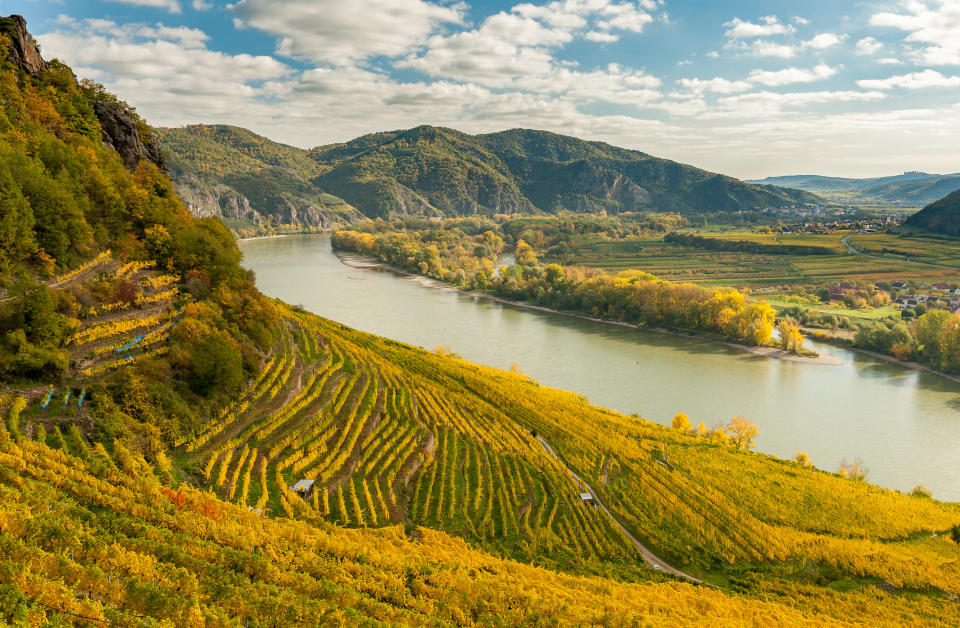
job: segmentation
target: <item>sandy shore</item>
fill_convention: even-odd
[[[289,234],[280,234],[260,236],[256,236],[244,238],[237,238],[237,242],[243,242],[256,240],[269,239],[283,238],[298,235],[305,235],[300,233],[293,233]]]
[[[622,321],[614,321],[503,298],[492,295],[459,289],[449,284],[400,269],[368,257],[354,253],[335,251],[335,255],[346,265],[360,269],[384,269],[403,276],[423,286],[442,289],[470,296],[487,299],[497,302],[521,308],[587,320],[600,323],[619,326],[687,338],[694,338],[717,343],[756,355],[793,362],[829,366],[844,365],[844,361],[832,355],[820,355],[816,357],[800,356],[769,346],[749,346],[703,335],[692,335],[662,328],[642,326]]]

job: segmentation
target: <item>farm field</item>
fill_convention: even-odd
[[[710,238],[756,242],[762,244],[787,244],[829,248],[835,254],[823,255],[772,255],[742,252],[704,250],[665,242],[660,237],[638,238],[575,245],[564,259],[565,263],[615,271],[638,269],[672,281],[689,282],[707,286],[765,287],[816,286],[847,280],[869,282],[901,280],[912,280],[929,282],[958,280],[960,270],[907,263],[903,257],[879,258],[848,253],[841,240],[845,234],[810,235],[804,234],[779,234],[735,231],[709,234]],[[896,248],[910,253],[910,259],[940,263],[956,263],[960,268],[960,244],[916,238],[901,238],[884,234],[855,234],[849,242],[866,252],[881,254],[883,249]]]
[[[929,237],[909,236],[904,236],[880,233],[873,234],[855,234],[851,236],[849,242],[863,252],[873,254],[935,264],[943,264],[956,267],[960,272],[960,241]]]

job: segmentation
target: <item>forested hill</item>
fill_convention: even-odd
[[[960,625],[960,505],[938,502],[920,488],[910,495],[870,485],[859,472],[830,473],[813,468],[803,455],[790,462],[750,451],[755,433],[741,418],[711,430],[679,414],[673,428],[596,407],[577,394],[547,388],[526,377],[366,334],[263,296],[243,269],[235,241],[219,219],[191,217],[162,167],[152,130],[131,108],[56,61],[44,62],[20,19],[0,19],[0,509],[0,626],[601,625],[795,626]]]
[[[918,206],[932,202],[960,188],[960,173],[946,174],[942,175],[919,172],[908,172],[900,175],[871,178],[847,178],[812,175],[799,175],[772,177],[760,180],[753,180],[749,183],[785,186],[809,191],[842,203],[879,203],[906,204]]]
[[[909,217],[905,224],[905,226],[941,234],[953,236],[960,236],[960,189],[925,207],[919,212]]]
[[[176,190],[195,216],[219,216],[231,229],[242,235],[328,228],[361,220],[363,216],[342,199],[326,193],[311,181],[324,169],[309,157],[307,151],[268,140],[245,129],[226,125],[191,125],[186,127],[159,129],[160,144],[167,155]]]
[[[215,190],[229,188],[250,200],[250,206],[265,215],[276,213],[278,195],[258,194],[257,189],[273,188],[303,197],[326,193],[338,196],[370,218],[403,215],[436,216],[507,213],[554,213],[563,209],[577,212],[676,211],[683,213],[723,213],[820,202],[812,193],[771,186],[759,186],[630,150],[541,131],[518,129],[474,137],[451,129],[423,126],[408,130],[370,134],[345,143],[318,147],[308,152],[277,144],[244,130],[222,126],[191,126],[162,131],[162,147],[168,152],[177,187],[195,211],[214,206]]]

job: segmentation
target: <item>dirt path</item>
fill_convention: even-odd
[[[699,584],[704,584],[702,581],[670,565],[656,555],[632,535],[600,500],[598,495],[589,484],[580,478],[573,470],[569,468],[552,447],[541,435],[536,437],[545,452],[559,462],[567,471],[576,482],[592,495],[597,506],[630,541],[649,565],[653,568],[693,582]]]

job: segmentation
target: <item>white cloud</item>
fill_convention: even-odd
[[[177,14],[182,13],[182,10],[178,1],[179,0],[107,0],[113,2],[132,5],[167,9],[171,13]]]
[[[873,37],[866,37],[859,40],[856,45],[856,55],[872,55],[878,53],[884,48],[884,44]]]
[[[749,49],[754,56],[763,57],[792,58],[798,53],[797,47],[789,45],[777,43],[765,40],[756,40]]]
[[[881,58],[877,60],[877,64],[888,65],[900,65],[904,63],[901,59],[893,57],[884,57],[886,58]]]
[[[795,115],[795,110],[810,106],[832,103],[876,101],[886,98],[886,94],[879,91],[848,91],[826,91],[781,93],[764,91],[725,97],[718,100],[717,106],[698,117],[705,120],[740,119],[754,119],[758,120],[771,119],[787,115]]]
[[[197,11],[203,11],[208,10],[213,7],[212,3],[206,0],[193,0],[192,7]]]
[[[522,4],[487,17],[478,27],[448,35],[434,35],[427,40],[425,51],[413,53],[398,63],[398,67],[411,68],[431,77],[474,83],[495,89],[511,88],[546,93],[581,93],[581,85],[600,77],[592,89],[597,99],[618,103],[647,102],[654,96],[648,91],[637,93],[637,80],[644,91],[655,88],[660,83],[642,72],[626,72],[616,66],[592,72],[581,72],[570,69],[573,65],[556,59],[556,51],[580,36],[595,42],[617,42],[622,31],[638,32],[654,18],[632,3],[618,3],[607,0],[567,0],[543,5]],[[624,90],[622,96],[615,93],[617,88]]]
[[[241,0],[230,8],[244,24],[277,36],[279,54],[342,65],[380,55],[393,57],[403,55],[424,44],[437,29],[446,24],[460,24],[466,7],[462,4],[444,5],[420,0]]]
[[[793,33],[795,29],[793,26],[780,23],[777,17],[772,15],[760,18],[759,23],[748,22],[737,17],[723,25],[728,28],[725,34],[727,37],[740,39],[747,38],[766,37],[777,35]]]
[[[810,70],[793,67],[777,71],[768,71],[754,70],[749,76],[748,81],[770,87],[799,83],[808,83],[829,78],[837,74],[838,70],[825,64],[821,64]]]
[[[872,15],[870,25],[895,28],[907,32],[906,41],[922,45],[921,49],[916,52],[915,57],[918,62],[929,65],[960,65],[960,0],[899,0],[900,12],[883,12]]]
[[[814,49],[825,49],[837,45],[846,38],[846,35],[839,36],[833,33],[823,33],[815,36],[811,39],[803,43],[803,46]]]
[[[894,88],[915,89],[920,89],[932,87],[960,87],[960,76],[945,76],[934,70],[928,69],[923,71],[881,79],[858,80],[856,84],[865,89],[885,90]]]
[[[749,90],[752,86],[750,82],[746,81],[732,81],[719,77],[711,79],[680,79],[678,82],[682,87],[697,95],[707,92],[711,92],[721,94],[730,94],[737,93]]]
[[[583,37],[588,40],[602,43],[606,43],[618,41],[620,39],[619,35],[613,33],[600,31],[589,31]]]

